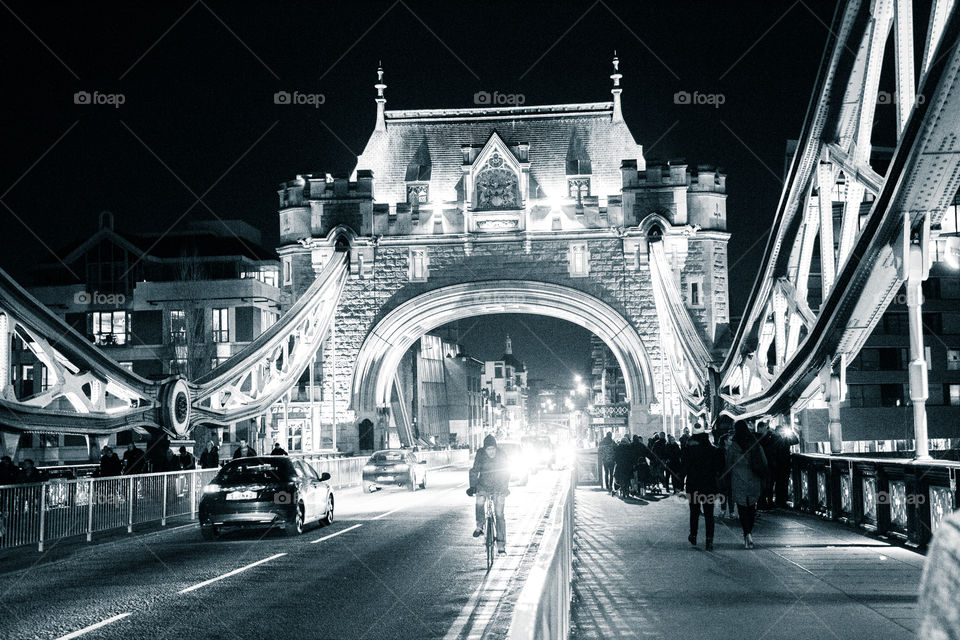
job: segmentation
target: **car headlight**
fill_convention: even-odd
[[[374,465],[365,465],[362,470],[364,472],[375,472],[376,470],[376,466]]]
[[[394,471],[405,471],[409,468],[407,464],[398,464],[394,466]]]
[[[219,493],[221,488],[218,484],[211,483],[205,486],[203,490],[204,494],[212,494]]]

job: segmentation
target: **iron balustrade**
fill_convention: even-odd
[[[554,503],[533,565],[518,598],[508,636],[515,640],[563,639],[569,636],[572,593],[574,539],[575,470],[563,475],[561,489]]]
[[[788,502],[791,507],[828,519],[838,521],[868,532],[894,539],[921,550],[925,550],[933,534],[945,516],[960,507],[957,478],[960,473],[960,462],[937,460],[912,460],[817,454],[797,454],[792,457],[792,466],[788,484]]]
[[[195,518],[204,487],[217,473],[218,469],[189,470],[98,478],[56,479],[40,483],[0,486],[0,550],[36,543],[40,552],[49,541],[83,535],[91,542],[94,534],[125,528],[131,533],[135,525],[159,521],[162,527],[170,518],[183,517]],[[309,462],[317,471],[331,473],[331,483],[336,489],[361,485],[361,470],[369,457],[334,458],[320,454],[297,454],[291,457]],[[468,462],[470,453],[467,449],[417,452],[418,458],[427,461],[428,469]]]

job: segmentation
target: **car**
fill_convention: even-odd
[[[427,468],[425,460],[419,460],[414,452],[401,449],[390,449],[375,452],[368,460],[362,470],[362,485],[365,492],[373,492],[385,486],[394,486],[405,487],[414,492],[417,488],[426,489]]]
[[[556,456],[554,446],[549,437],[545,436],[525,436],[522,440],[522,446],[532,462],[532,467],[536,470],[547,468],[553,468],[556,463]]]
[[[503,442],[498,444],[498,450],[507,457],[510,470],[510,484],[516,484],[525,485],[529,482],[530,470],[530,461],[519,443],[511,442]]]
[[[334,493],[328,482],[330,473],[318,473],[309,463],[284,456],[259,456],[239,458],[226,463],[204,490],[198,511],[202,537],[208,540],[216,539],[225,529],[235,527],[282,527],[288,535],[302,534],[308,522],[317,521],[322,525],[331,524],[334,518]]]

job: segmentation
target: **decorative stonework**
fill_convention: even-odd
[[[492,168],[486,168],[477,174],[476,181],[477,210],[516,209],[522,207],[516,173],[508,169],[502,168],[503,160],[495,153],[487,165]]]

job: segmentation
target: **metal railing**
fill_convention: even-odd
[[[957,479],[960,474],[960,463],[953,461],[929,460],[925,461],[814,454],[793,455],[787,493],[790,506],[832,520],[839,521],[866,531],[896,539],[919,549],[925,549],[931,537],[945,516],[960,507]]]
[[[50,480],[42,483],[0,486],[0,550],[35,543],[41,552],[50,540],[82,535],[90,542],[95,533],[125,528],[131,533],[135,525],[159,521],[164,526],[169,518],[184,516],[195,518],[204,487],[217,473],[219,469],[199,469],[112,477]],[[356,486],[361,483],[361,471],[368,457],[333,458],[316,455],[297,455],[296,458],[306,460],[319,472],[330,472],[332,485],[337,488]],[[466,450],[418,451],[418,457],[426,460],[430,469],[468,461],[470,452]]]
[[[508,636],[513,640],[564,639],[569,636],[573,571],[572,567],[574,544],[575,471],[563,475],[561,489],[554,503],[533,565],[518,598]]]

